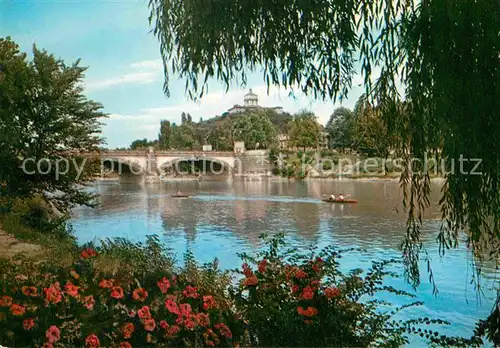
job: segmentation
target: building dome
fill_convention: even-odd
[[[255,93],[254,94],[250,88],[248,95],[247,93],[244,97],[244,106],[258,106],[258,97]]]

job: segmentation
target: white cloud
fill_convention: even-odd
[[[147,60],[130,64],[127,68],[127,71],[118,76],[116,76],[100,80],[89,81],[85,85],[87,91],[93,91],[100,90],[115,86],[129,84],[148,84],[158,80],[158,79],[163,77],[162,73],[163,67],[161,60]]]

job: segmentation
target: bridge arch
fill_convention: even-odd
[[[147,163],[140,158],[131,158],[116,156],[106,156],[101,159],[101,168],[109,169],[111,171],[117,173],[121,176],[122,175],[142,175],[147,174]]]
[[[230,174],[241,169],[241,166],[238,159],[233,157],[203,156],[191,156],[177,156],[158,158],[157,161],[157,167],[159,172],[161,173],[167,169],[171,168],[175,168],[179,169],[179,164],[182,162],[204,162],[202,174],[206,174],[208,173],[215,174],[221,174],[225,171]],[[222,167],[223,171],[218,168],[213,166],[214,163],[218,164]],[[207,165],[208,162],[211,165]]]

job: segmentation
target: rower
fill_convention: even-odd
[[[340,200],[344,200],[344,195],[341,193],[340,192],[338,199]]]
[[[335,196],[336,195],[332,194],[329,196],[329,200],[331,201],[335,201]]]

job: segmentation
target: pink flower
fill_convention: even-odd
[[[100,287],[103,288],[109,288],[109,289],[113,287],[113,284],[114,280],[112,279],[110,280],[106,279],[102,279],[99,284]]]
[[[176,335],[180,331],[180,327],[176,325],[172,325],[167,331],[167,335],[171,337]]]
[[[229,328],[223,323],[219,323],[219,324],[214,325],[215,328],[219,330],[220,335],[227,338],[232,338],[232,334]]]
[[[124,297],[124,293],[122,288],[119,286],[113,286],[110,296],[113,298],[118,299],[122,299]]]
[[[65,286],[65,291],[69,296],[73,297],[77,297],[78,295],[79,287],[78,287],[74,285],[70,282],[68,282]]]
[[[157,285],[162,293],[163,294],[165,294],[171,286],[170,281],[165,277],[164,277],[159,281],[158,280]]]
[[[195,298],[195,299],[199,297],[199,295],[197,292],[197,288],[189,285],[188,284],[183,292],[183,295],[186,297],[191,298]]]
[[[28,331],[32,329],[35,325],[35,323],[34,319],[31,318],[23,320],[23,328]]]
[[[204,313],[199,313],[196,315],[196,319],[201,327],[208,327],[210,324],[210,319],[208,315]]]
[[[90,334],[85,340],[86,347],[92,348],[96,348],[100,346],[100,342],[98,338],[95,334]]]
[[[134,290],[132,296],[134,300],[138,300],[139,301],[144,302],[148,296],[148,292],[144,289],[143,288],[139,288]]]
[[[119,348],[132,348],[132,346],[129,342],[125,341],[123,342],[121,342]]]
[[[261,273],[265,273],[267,268],[268,261],[265,259],[264,259],[260,261],[258,265],[258,271]]]
[[[207,295],[209,296],[203,296],[203,302],[204,300],[203,307],[206,310],[213,308],[216,308],[217,306],[217,305],[213,297],[214,296]]]
[[[340,295],[340,290],[338,288],[334,287],[330,288],[328,288],[324,290],[324,293],[326,297],[330,299],[336,297]]]
[[[191,308],[190,304],[186,303],[182,303],[184,304],[180,304],[179,309],[181,314],[185,316],[189,316],[189,313],[190,315],[192,309]]]
[[[54,325],[53,325],[49,327],[49,328],[46,332],[46,337],[48,342],[52,344],[60,340],[60,331],[58,327]]]
[[[133,324],[129,322],[127,324],[126,322],[122,328],[122,333],[125,339],[127,339],[131,338],[132,335],[135,330],[135,328]]]
[[[156,324],[154,319],[145,319],[144,322],[144,327],[146,331],[154,331]]]
[[[184,325],[187,329],[191,330],[195,328],[196,327],[196,323],[193,321],[189,319],[187,319],[184,321]]]
[[[159,325],[162,329],[167,330],[169,328],[169,324],[164,320],[161,320],[159,324]]]
[[[52,284],[49,288],[45,288],[44,291],[46,302],[49,303],[56,304],[62,301],[62,294],[60,290],[60,286],[58,282]]]
[[[85,296],[83,300],[84,305],[88,310],[92,310],[94,306],[95,302],[94,297],[91,295],[87,296]]]
[[[173,300],[167,299],[165,302],[165,306],[167,310],[171,313],[176,314],[180,314],[179,309],[177,305]]]
[[[313,290],[310,286],[308,286],[304,288],[302,294],[301,293],[301,298],[305,300],[310,300],[314,297],[314,293]]]
[[[23,316],[26,311],[26,309],[21,305],[16,304],[12,304],[10,307],[10,312],[15,316]]]
[[[147,319],[151,318],[151,315],[150,310],[148,306],[143,306],[142,308],[137,311],[139,312],[137,312],[140,319]]]

